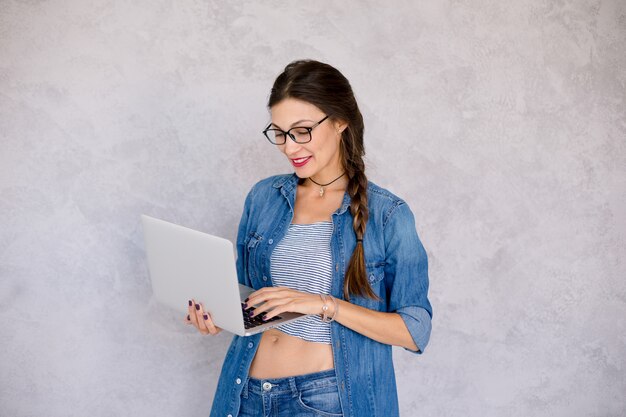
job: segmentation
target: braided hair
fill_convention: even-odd
[[[350,209],[353,219],[353,227],[357,242],[347,268],[343,290],[345,299],[349,301],[350,295],[363,296],[378,299],[367,279],[363,242],[369,215],[367,189],[367,180],[363,158],[365,154],[363,140],[364,128],[363,119],[349,82],[338,70],[327,64],[312,60],[299,60],[289,63],[274,82],[268,102],[268,107],[271,108],[284,99],[289,98],[299,99],[314,105],[334,119],[347,122],[347,127],[341,132],[340,151],[341,160],[348,179],[347,192],[351,199]]]

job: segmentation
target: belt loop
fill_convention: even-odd
[[[248,385],[249,377],[246,377],[245,381],[242,388],[242,392],[241,394],[242,398],[247,399],[248,397]]]
[[[295,398],[299,396],[298,388],[297,388],[294,377],[290,377],[289,380],[289,385],[292,392],[292,397]]]

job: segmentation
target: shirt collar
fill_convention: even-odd
[[[295,173],[294,173],[290,175],[283,175],[277,178],[272,184],[274,188],[283,188],[283,195],[288,195],[293,194],[295,199],[295,190],[299,179]],[[346,212],[350,205],[351,199],[347,192],[344,195],[341,207],[334,213],[341,215]]]

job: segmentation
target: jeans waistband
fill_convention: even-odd
[[[335,369],[331,369],[308,374],[279,378],[258,379],[249,377],[246,382],[247,387],[244,387],[244,392],[248,391],[259,395],[268,394],[290,394],[296,398],[301,390],[324,387],[337,384]]]

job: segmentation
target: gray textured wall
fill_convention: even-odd
[[[265,103],[272,81],[288,61],[308,56],[338,66],[352,82],[364,114],[370,179],[406,198],[415,213],[419,232],[430,257],[431,296],[435,312],[433,336],[425,355],[417,357],[396,348],[395,359],[403,416],[622,416],[626,414],[626,102],[626,8],[623,0],[569,1],[386,1],[288,2],[274,1],[0,1],[0,416],[202,416],[208,413],[221,363],[231,336],[202,337],[152,301],[138,215],[146,213],[233,239],[246,191],[258,178],[291,170],[286,161],[259,134],[268,119]]]

